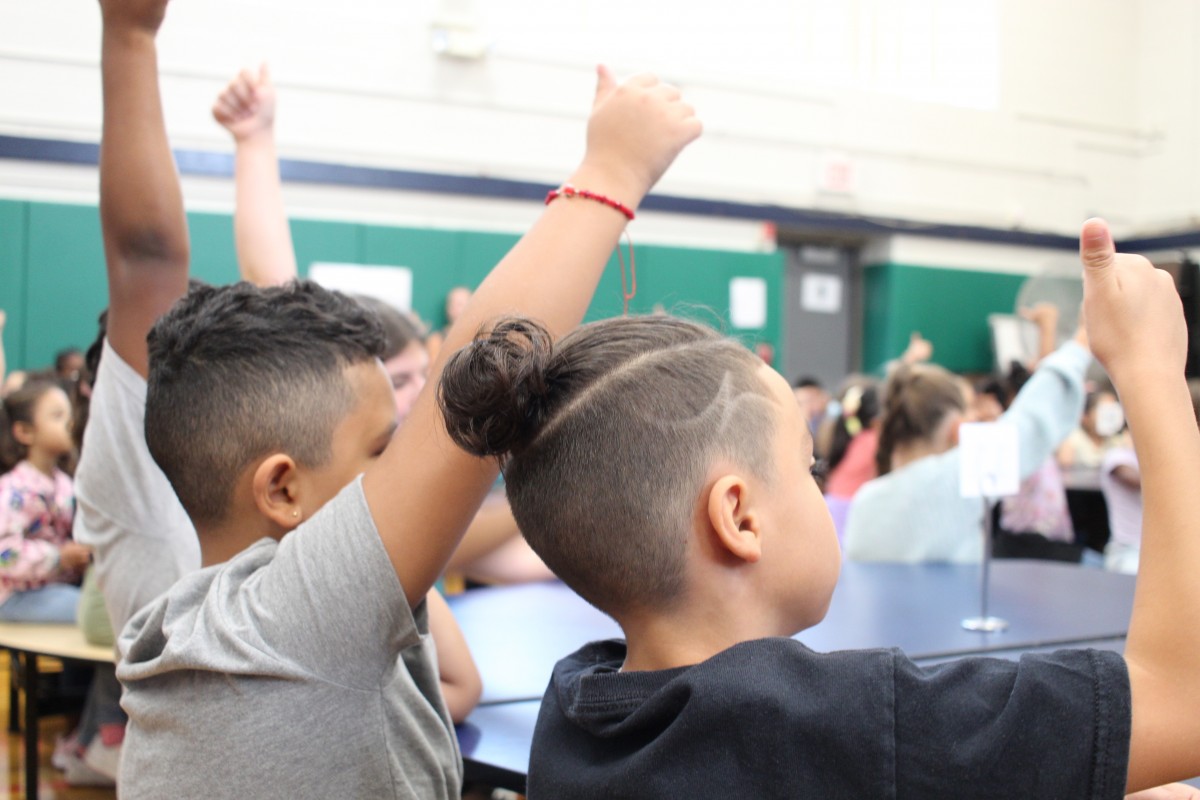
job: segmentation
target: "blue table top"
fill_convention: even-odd
[[[1043,648],[1122,639],[1127,629],[1134,588],[1133,577],[1057,562],[1004,560],[993,563],[989,612],[1010,622],[1007,632],[979,633],[962,630],[960,620],[980,612],[979,567],[941,564],[903,565],[846,562],[825,620],[796,637],[817,651],[898,646],[917,661],[944,660],[954,656],[994,652],[999,655]],[[555,661],[590,641],[622,636],[618,625],[558,582],[474,590],[448,599],[480,669],[484,682],[483,704],[540,699]]]

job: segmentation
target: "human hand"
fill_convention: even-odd
[[[904,364],[911,365],[928,361],[933,356],[933,346],[931,342],[923,338],[919,332],[914,331],[910,335],[910,341],[904,353],[902,354],[901,359]]]
[[[1043,302],[1035,305],[1031,308],[1022,308],[1019,313],[1021,317],[1035,324],[1041,329],[1055,330],[1059,317],[1059,310],[1055,304]]]
[[[259,135],[269,135],[273,132],[276,97],[275,88],[271,82],[267,65],[263,63],[256,74],[251,69],[244,69],[231,81],[214,102],[212,113],[215,120],[229,131],[237,142],[241,142]]]
[[[68,541],[59,548],[59,563],[64,571],[73,572],[82,572],[91,561],[92,551],[90,547],[73,541]]]
[[[152,35],[157,32],[164,19],[168,0],[99,0],[105,29],[121,29],[138,30]]]
[[[6,312],[2,309],[0,309],[0,332],[2,332],[5,326],[6,320]]]
[[[618,84],[609,68],[598,66],[598,83],[587,132],[587,149],[584,161],[584,168],[593,168],[610,180],[616,181],[621,201],[635,203],[650,190],[686,145],[700,136],[702,127],[692,107],[682,100],[680,90],[648,74],[640,74]]]
[[[1081,304],[1078,317],[1078,322],[1076,330],[1073,336],[1073,341],[1086,349],[1090,349],[1087,331],[1086,318],[1086,311],[1083,305]]]
[[[1141,256],[1116,253],[1108,226],[1103,220],[1091,219],[1083,225],[1080,241],[1084,288],[1084,313],[1090,349],[1121,389],[1125,385],[1135,385],[1138,374],[1157,373],[1179,377],[1183,375],[1187,349],[1187,332],[1182,313],[1182,304],[1171,277]]]

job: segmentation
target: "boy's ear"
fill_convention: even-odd
[[[303,519],[303,513],[299,500],[299,483],[300,473],[294,460],[286,454],[276,453],[263,460],[253,472],[252,490],[255,503],[260,513],[285,530],[289,531],[299,525]]]
[[[31,445],[34,437],[34,432],[32,424],[25,422],[14,422],[11,429],[13,437],[17,442],[23,446],[27,447]]]
[[[725,475],[714,482],[708,494],[707,512],[710,524],[721,547],[740,560],[753,563],[758,561],[762,553],[761,527],[757,513],[751,506],[749,488],[745,480],[736,475]]]

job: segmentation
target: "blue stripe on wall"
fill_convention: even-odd
[[[1057,234],[962,225],[917,223],[910,220],[867,217],[771,205],[732,202],[653,194],[642,202],[643,209],[691,215],[774,222],[778,226],[801,231],[864,236],[907,234],[954,240],[1074,250],[1078,246],[1076,238]],[[507,179],[358,166],[282,158],[280,168],[284,181],[534,201],[542,200],[551,186],[541,183]],[[0,158],[57,163],[97,165],[100,147],[93,143],[0,135]],[[233,174],[233,156],[228,153],[194,150],[175,150],[176,161],[182,174],[229,177]],[[1158,250],[1200,246],[1200,229],[1176,234],[1123,241],[1122,248],[1129,250]]]

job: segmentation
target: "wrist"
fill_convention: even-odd
[[[635,211],[648,191],[648,182],[637,175],[635,171],[621,165],[605,163],[600,159],[585,159],[566,182],[575,187],[604,195]]]
[[[246,132],[233,134],[235,141],[239,146],[260,149],[274,149],[274,134],[273,123],[260,128]]]
[[[115,44],[125,48],[140,46],[154,48],[157,34],[157,27],[149,26],[126,20],[112,20],[106,19],[103,24],[102,35],[102,45],[110,45]]]

